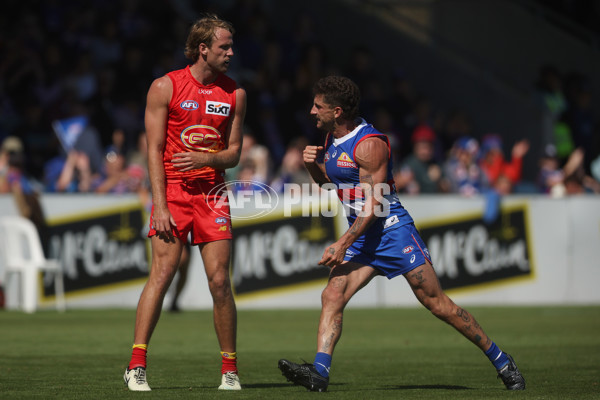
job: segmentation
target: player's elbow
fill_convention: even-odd
[[[237,151],[233,151],[230,156],[225,158],[223,168],[224,166],[224,169],[232,168],[238,165],[239,164],[241,152]]]

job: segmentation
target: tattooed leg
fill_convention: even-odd
[[[353,295],[370,281],[376,274],[373,268],[351,263],[347,263],[339,265],[332,269],[329,281],[321,296],[322,304],[321,314],[319,324],[317,344],[317,351],[329,354],[333,354],[334,349],[342,334],[343,318],[343,312],[346,305]]]
[[[340,337],[342,332],[343,310],[346,304],[343,300],[343,294],[346,284],[346,277],[333,277],[322,294],[322,310],[319,324],[318,339],[318,351],[331,354]]]
[[[431,265],[428,262],[404,275],[419,301],[437,317],[452,326],[464,336],[485,352],[491,346],[491,341],[473,316],[466,310],[458,306],[443,292],[438,279]]]

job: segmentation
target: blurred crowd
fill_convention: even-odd
[[[600,193],[599,125],[591,107],[592,88],[587,77],[574,74],[566,75],[553,66],[542,66],[534,91],[546,118],[537,182],[522,181],[523,158],[530,154],[530,138],[504,144],[502,132],[473,132],[468,110],[440,110],[433,99],[421,96],[399,65],[390,72],[381,71],[368,47],[354,46],[348,61],[330,60],[319,35],[318,19],[309,12],[299,13],[286,31],[277,31],[260,1],[237,0],[227,9],[212,2],[178,0],[159,2],[125,1],[36,1],[36,6],[9,0],[11,12],[0,15],[0,140],[0,194],[17,190],[47,192],[137,193],[149,197],[145,135],[143,120],[146,94],[152,80],[187,64],[182,51],[190,24],[204,12],[214,12],[233,23],[235,55],[228,74],[246,89],[249,97],[241,162],[227,173],[227,179],[268,184],[282,192],[288,183],[310,183],[310,177],[303,168],[302,151],[305,145],[323,140],[310,116],[313,83],[321,77],[333,73],[349,76],[360,86],[362,94],[362,116],[390,138],[396,165],[395,178],[398,192],[405,194],[459,193],[467,196],[486,193],[547,193],[553,196],[582,193]]]

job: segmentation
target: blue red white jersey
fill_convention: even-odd
[[[171,161],[174,153],[191,152],[218,152],[226,148],[228,140],[227,136],[230,123],[235,111],[237,83],[222,73],[214,82],[208,85],[203,85],[193,77],[189,67],[167,73],[173,84],[173,93],[168,108],[167,131],[163,158],[166,179],[199,179],[212,183],[223,182],[223,171],[208,167],[182,172],[175,168]]]
[[[384,185],[383,201],[385,208],[378,210],[380,217],[372,224],[359,241],[365,236],[371,235],[386,229],[413,223],[413,219],[401,204],[396,193],[392,172],[393,164],[391,157],[391,150],[388,138],[371,125],[360,119],[360,124],[350,133],[340,138],[334,138],[331,134],[326,137],[325,146],[324,161],[327,176],[337,189],[337,193],[346,213],[349,225],[353,224],[357,215],[364,207],[365,198],[360,187],[359,167],[355,159],[355,151],[360,142],[368,138],[377,137],[384,140],[389,150],[387,169],[387,185]]]

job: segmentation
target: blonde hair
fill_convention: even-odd
[[[205,14],[205,16],[195,22],[191,28],[187,38],[184,55],[195,63],[199,58],[200,53],[199,50],[200,43],[204,43],[207,47],[211,47],[215,37],[215,33],[218,28],[221,28],[227,30],[233,34],[235,33],[233,26],[230,22],[220,19],[216,14]]]

